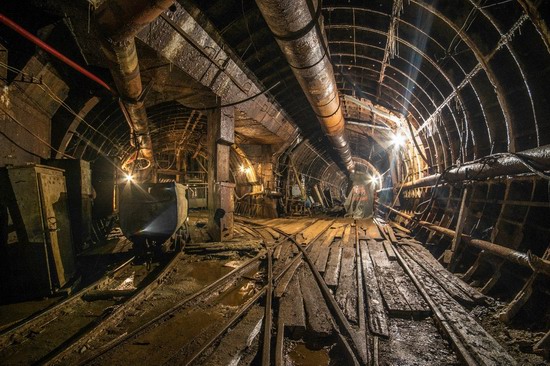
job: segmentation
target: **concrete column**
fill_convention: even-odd
[[[234,201],[233,197],[235,184],[229,182],[230,176],[229,166],[230,158],[230,147],[234,142],[234,108],[230,107],[218,109],[209,113],[208,117],[207,134],[208,164],[208,209],[209,213],[208,230],[214,241],[223,241],[232,239],[233,235],[233,221]]]

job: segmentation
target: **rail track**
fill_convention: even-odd
[[[91,354],[82,363],[91,364],[116,363],[119,357],[127,358],[135,345],[145,344],[153,348],[158,347],[171,350],[162,357],[156,355],[154,360],[148,360],[159,364],[182,364],[201,363],[205,352],[237,322],[250,313],[257,313],[261,319],[271,319],[269,306],[265,306],[269,299],[273,285],[281,278],[292,263],[272,263],[272,255],[274,251],[288,243],[284,239],[276,242],[272,230],[265,231],[246,229],[257,237],[269,236],[273,241],[269,244],[264,243],[264,249],[257,255],[201,290],[189,296],[133,331]],[[174,337],[174,345],[171,344],[170,335],[160,339],[153,336],[155,334],[173,334],[173,329],[180,328],[187,334]],[[192,329],[184,327],[190,322],[194,323]],[[182,336],[188,340],[182,348]],[[268,332],[263,338],[270,339]]]
[[[62,301],[2,331],[0,335],[0,358],[3,365],[47,364],[52,363],[82,345],[82,340],[96,335],[102,331],[104,325],[117,320],[123,315],[125,307],[137,303],[152,293],[155,289],[170,272],[176,262],[179,254],[175,253],[162,258],[151,268],[150,263],[134,264],[134,257],[127,260],[95,282]]]
[[[404,231],[396,231],[381,221],[343,219],[335,220],[312,219],[304,220],[241,220],[237,224],[237,231],[254,243],[239,241],[227,244],[194,244],[163,271],[156,285],[140,300],[120,304],[116,311],[118,315],[96,325],[93,331],[74,338],[64,350],[39,359],[39,363],[102,365],[134,363],[138,364],[223,365],[251,364],[274,365],[292,364],[306,357],[319,364],[382,365],[402,364],[414,360],[419,364],[442,365],[512,365],[516,362],[469,314],[468,310],[485,302],[485,297],[444,270],[423,247]],[[198,279],[211,271],[219,271],[194,287],[176,290],[191,277]],[[225,256],[225,252],[240,252],[238,263],[221,271],[220,257],[230,264],[236,255]]]

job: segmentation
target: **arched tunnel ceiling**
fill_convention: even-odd
[[[396,128],[367,109],[357,107],[357,101],[397,115],[402,114],[410,121],[433,174],[457,162],[469,161],[491,153],[507,151],[520,151],[550,143],[550,41],[550,34],[545,23],[550,12],[550,2],[526,0],[487,0],[425,1],[421,0],[349,1],[326,0],[321,2],[323,24],[339,90],[342,98],[352,152],[356,157],[371,160],[379,171],[386,171],[388,164],[388,140]],[[201,24],[213,28],[236,63],[245,65],[268,97],[298,126],[317,152],[339,163],[322,131],[316,117],[254,0],[221,0],[206,2],[179,0],[179,4]],[[178,105],[211,105],[217,100],[212,92],[188,76],[146,43],[147,36],[137,40],[144,85],[151,85],[145,100],[152,112],[163,106],[171,105],[165,117],[169,119],[180,113]],[[48,1],[32,0],[33,5],[46,15],[35,30],[57,19],[65,19],[51,41],[73,57],[90,64],[90,68],[105,78],[110,78],[97,56],[97,36],[92,28],[87,34],[77,22],[86,12],[86,7],[72,2],[61,2],[63,8]],[[80,138],[89,140],[105,154],[129,149],[128,130],[114,102],[67,71],[74,85],[81,85],[101,100],[90,107],[86,120],[102,132],[83,134]],[[277,144],[286,142],[249,116],[238,111],[236,122],[237,142]],[[80,157],[79,139],[75,139],[68,148]],[[62,37],[72,33],[76,29],[73,43],[61,43]],[[398,127],[407,131],[406,123]],[[290,129],[284,136],[292,136]],[[174,100],[179,103],[164,104]]]
[[[420,128],[418,135],[433,166],[446,167],[458,161],[467,161],[491,153],[505,151],[519,151],[549,143],[550,111],[547,105],[550,86],[540,80],[550,80],[549,34],[533,14],[526,11],[534,4],[529,1],[474,0],[452,1],[346,1],[326,0],[322,2],[324,27],[340,93],[367,100],[408,116],[414,128]],[[254,1],[250,0],[233,1],[220,0],[209,2],[182,2],[185,7],[198,6],[229,44],[267,88],[282,80],[271,92],[307,136],[320,132],[318,122]],[[543,18],[550,9],[548,2],[534,2]],[[354,154],[366,158],[366,147],[355,143]],[[327,144],[322,139],[311,138],[319,150],[324,150]]]

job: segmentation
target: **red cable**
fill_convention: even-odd
[[[110,86],[97,76],[90,72],[55,49],[11,20],[4,15],[0,13],[0,22],[7,26],[47,52],[51,54],[66,64],[87,77],[103,87],[113,94],[117,95]]]

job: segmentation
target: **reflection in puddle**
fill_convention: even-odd
[[[248,281],[243,284],[240,282],[234,287],[228,290],[222,297],[219,304],[230,306],[240,306],[255,294],[255,285],[253,281]]]
[[[195,279],[197,283],[202,284],[208,284],[213,282],[227,273],[232,269],[221,265],[219,261],[202,261],[188,264],[186,269],[188,272],[188,277]]]
[[[290,349],[286,356],[286,365],[301,366],[326,366],[330,364],[330,357],[329,355],[330,347],[325,347],[318,349],[313,349],[309,348],[307,344],[303,343],[294,343],[289,346]]]

